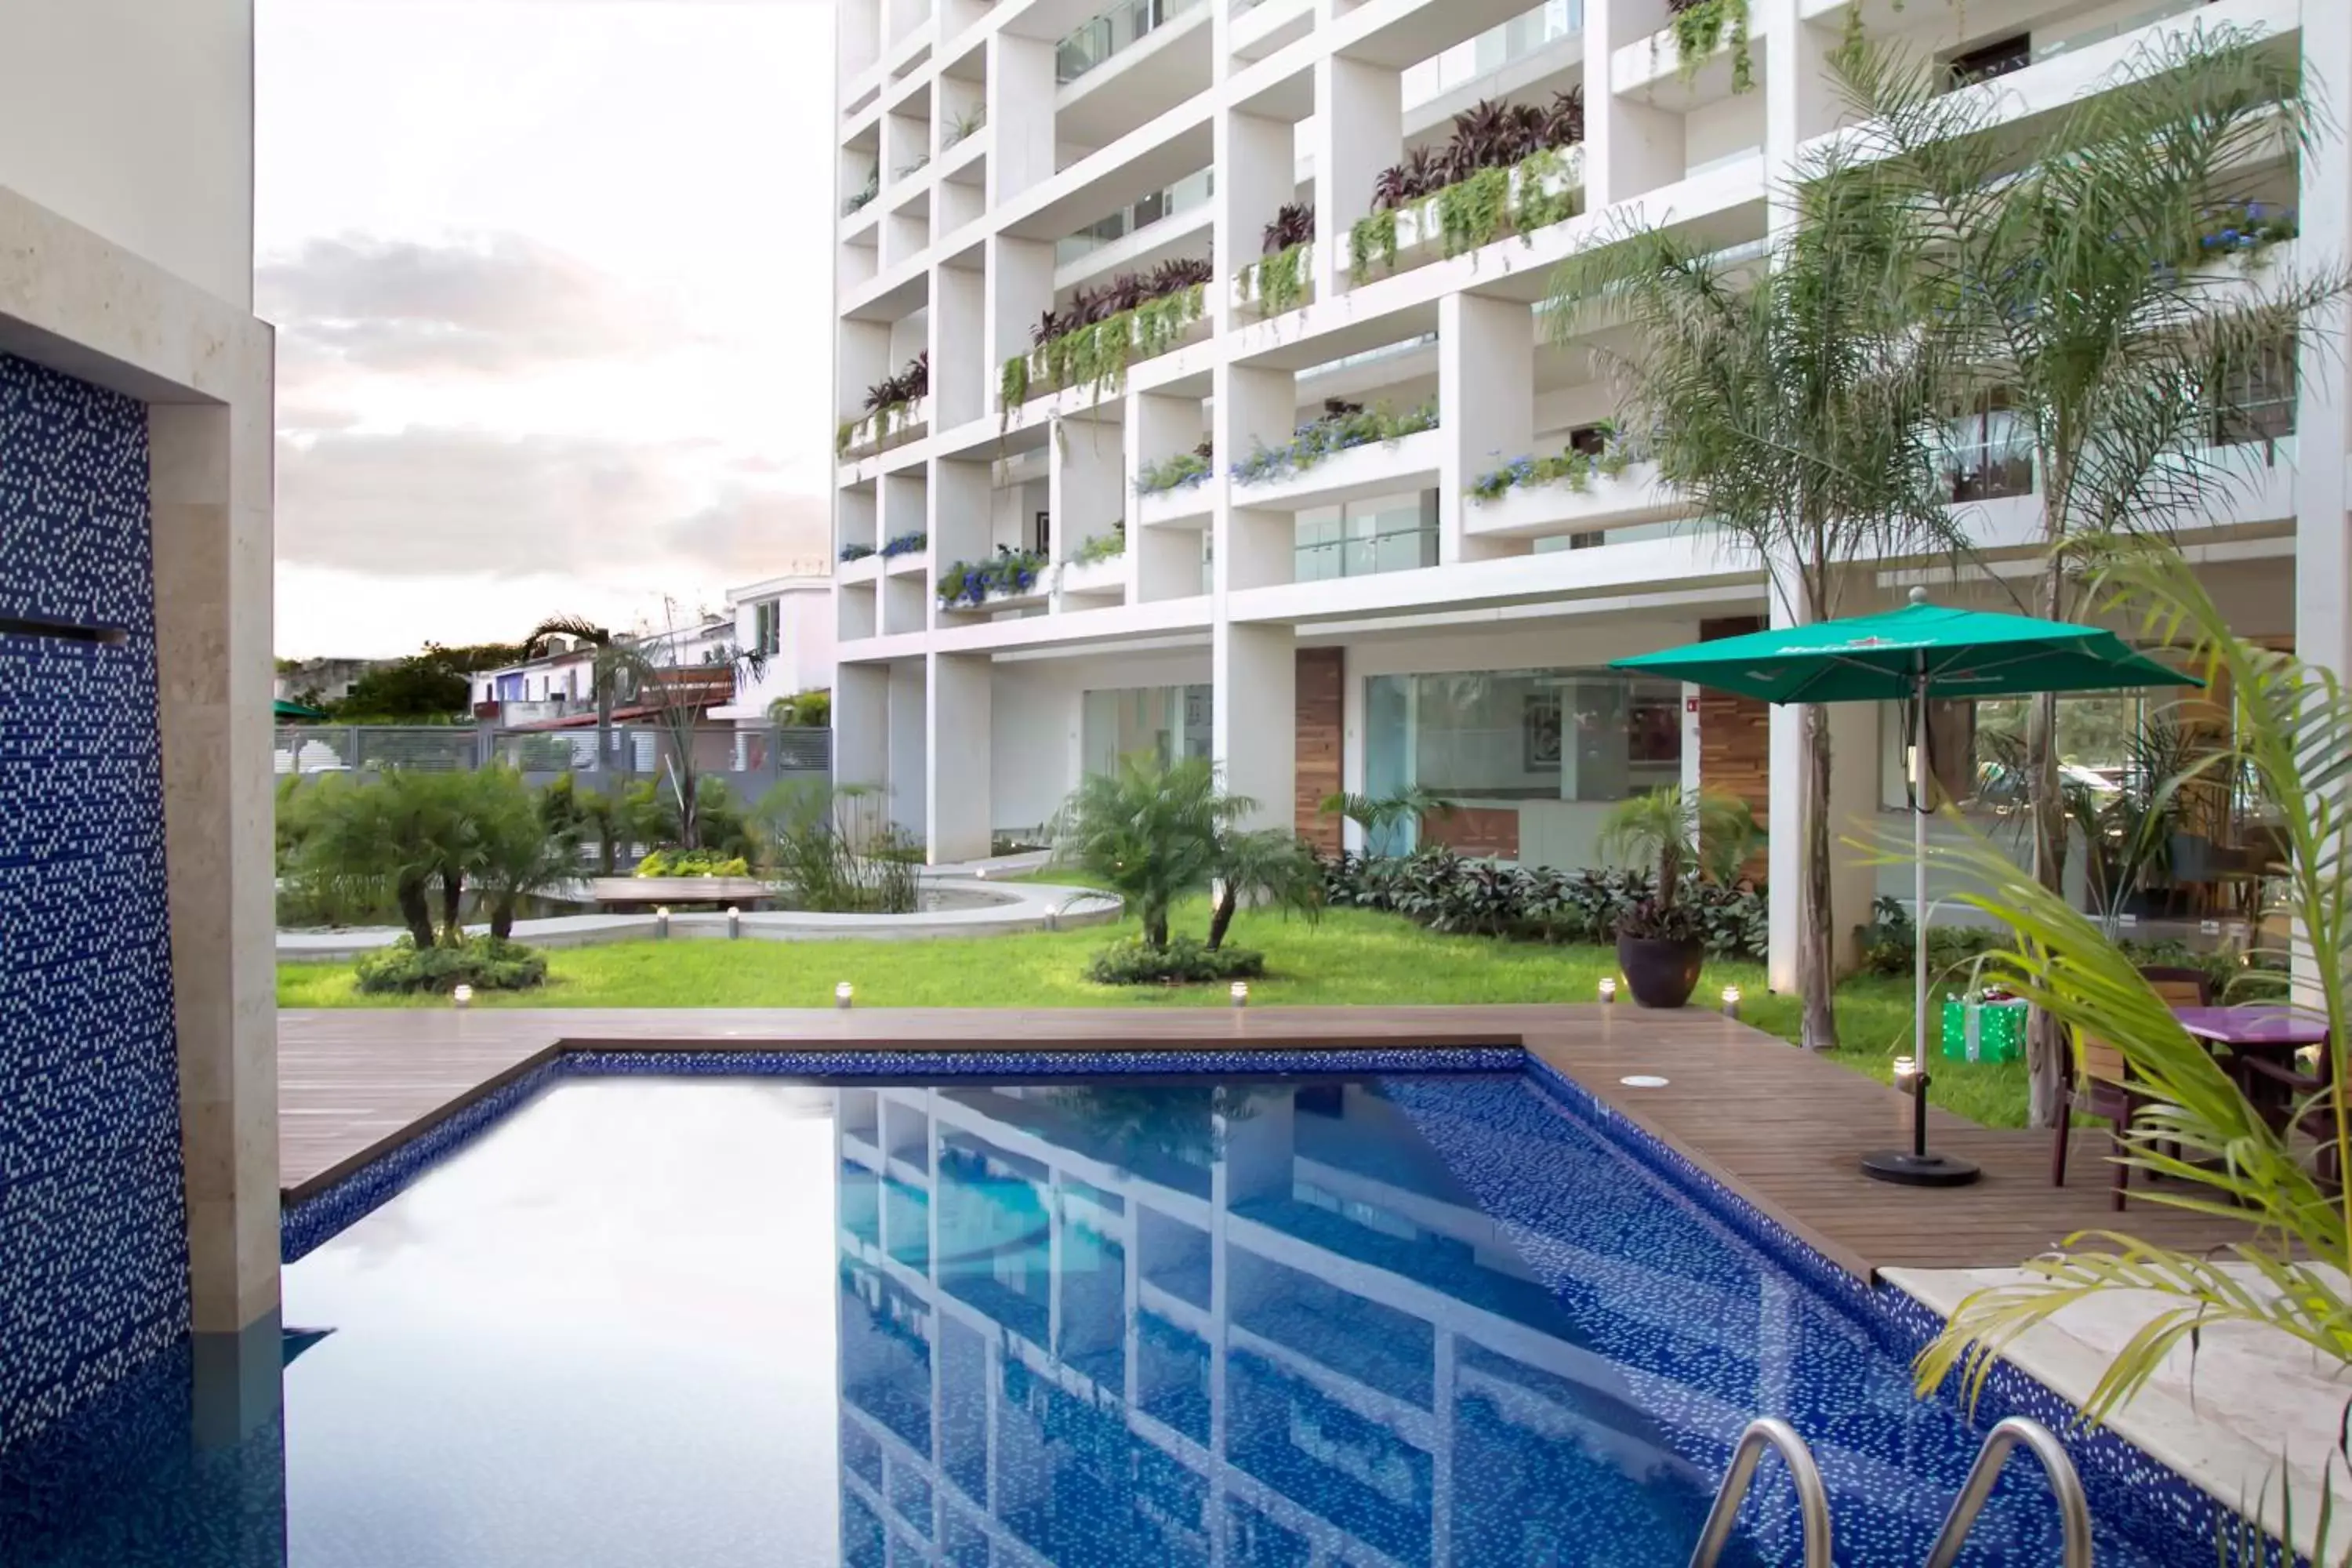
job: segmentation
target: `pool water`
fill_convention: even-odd
[[[1915,1400],[1905,1366],[1866,1330],[1524,1077],[1503,1076],[830,1089],[761,1079],[566,1079],[286,1271],[286,1320],[281,1413],[191,1447],[185,1379],[168,1365],[92,1415],[0,1461],[0,1563],[429,1568],[444,1564],[912,1564],[1681,1565],[1739,1429],[1755,1414],[1785,1415],[1811,1441],[1832,1495],[1841,1563],[1919,1563],[1980,1439],[1950,1407]],[[1964,1562],[2042,1565],[2058,1560],[2055,1508],[2022,1463],[2000,1486]],[[1796,1563],[1793,1493],[1769,1465],[1727,1563]],[[2102,1565],[2153,1563],[2124,1540],[2102,1538]]]

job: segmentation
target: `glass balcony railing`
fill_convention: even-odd
[[[1547,0],[1526,13],[1406,69],[1402,75],[1402,103],[1409,110],[1476,80],[1556,41],[1583,30],[1584,0]]]
[[[1056,56],[1056,80],[1064,85],[1075,80],[1180,16],[1202,6],[1208,0],[1124,0],[1087,20],[1060,40]]]
[[[1204,205],[1214,193],[1213,170],[1203,170],[1056,242],[1055,265],[1065,266],[1151,225]]]

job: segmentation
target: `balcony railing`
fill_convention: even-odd
[[[1526,13],[1404,70],[1402,83],[1403,106],[1409,110],[1449,93],[1583,29],[1584,0],[1547,0]]]
[[[1060,40],[1056,56],[1057,82],[1067,85],[1176,18],[1204,5],[1207,0],[1123,0],[1087,21]]]
[[[1056,242],[1056,266],[1066,266],[1147,226],[1204,205],[1214,193],[1213,170],[1202,170],[1112,214],[1092,225]]]

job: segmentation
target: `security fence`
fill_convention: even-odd
[[[519,768],[534,785],[570,773],[583,788],[623,786],[666,773],[672,737],[659,726],[615,724],[602,739],[593,726],[557,730],[365,725],[286,725],[275,730],[275,771],[281,775],[363,773],[396,768],[446,772],[470,770],[495,763]],[[782,778],[829,778],[833,753],[829,729],[705,725],[692,732],[695,767],[704,775],[723,778],[743,798],[754,798]]]

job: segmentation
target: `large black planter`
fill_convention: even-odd
[[[1621,934],[1617,937],[1617,956],[1633,999],[1640,1006],[1675,1009],[1685,1005],[1696,986],[1704,963],[1705,949],[1700,942],[1640,938]]]

